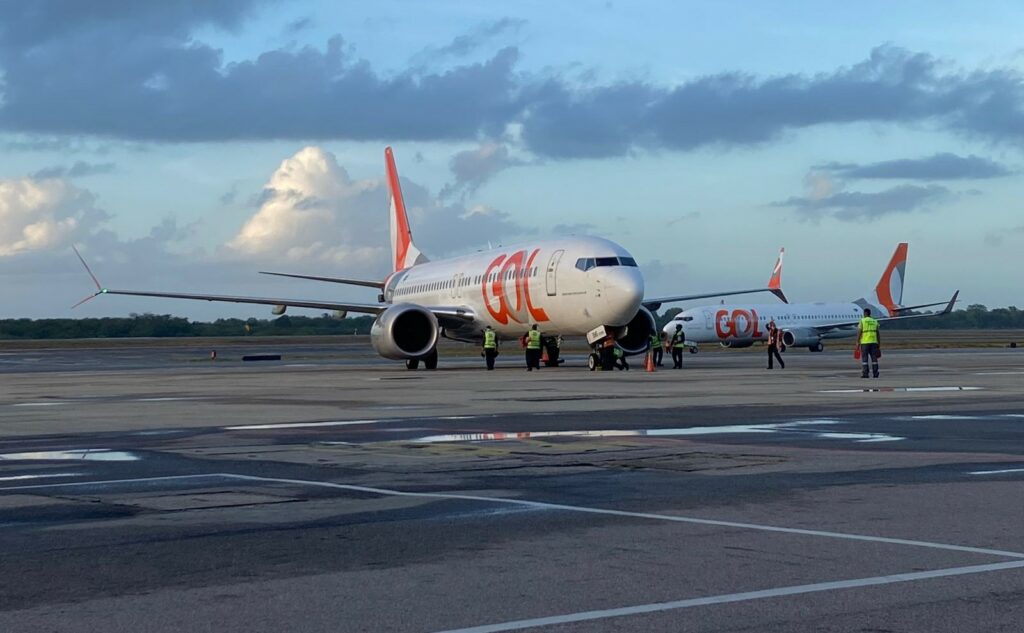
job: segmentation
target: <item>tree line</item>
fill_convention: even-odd
[[[363,316],[338,319],[328,314],[313,317],[284,315],[274,319],[220,319],[210,322],[195,321],[170,315],[134,314],[126,317],[68,319],[0,319],[0,340],[104,338],[153,337],[225,337],[248,336],[308,336],[368,334],[373,321],[374,316]],[[973,304],[964,309],[956,310],[943,318],[910,320],[885,324],[886,329],[1024,329],[1024,311],[1015,307],[988,309],[985,305]],[[674,308],[655,315],[660,329],[682,310]]]

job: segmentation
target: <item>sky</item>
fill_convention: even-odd
[[[570,234],[600,235],[617,241],[637,256],[651,296],[752,287],[767,281],[779,247],[787,247],[783,286],[794,301],[853,300],[872,289],[898,241],[910,242],[904,303],[938,302],[960,288],[962,305],[1024,306],[1024,46],[1024,6],[1017,2],[901,2],[819,3],[598,1],[540,2],[241,0],[92,0],[0,1],[0,318],[117,316],[148,312],[200,318],[270,316],[266,307],[108,296],[69,309],[94,288],[70,248],[75,243],[106,287],[372,302],[370,290],[260,276],[261,270],[382,279],[389,271],[383,148],[393,146],[417,245],[433,259],[500,245]]]

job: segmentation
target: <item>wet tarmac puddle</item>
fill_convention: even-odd
[[[85,449],[24,452],[0,454],[0,461],[60,461],[69,460],[92,461],[137,461],[141,458],[129,452],[100,448],[98,449]]]
[[[875,442],[898,441],[906,438],[882,433],[859,433],[821,430],[809,427],[846,424],[839,420],[822,419],[797,421],[782,423],[712,426],[659,429],[620,430],[580,430],[524,432],[487,432],[432,435],[410,440],[414,443],[439,443],[523,440],[564,437],[571,438],[657,437],[674,437],[737,434],[797,433],[809,435],[817,439],[848,440],[858,442]]]

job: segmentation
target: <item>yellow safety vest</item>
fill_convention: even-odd
[[[673,335],[671,343],[672,347],[677,348],[682,348],[686,346],[685,341],[685,334],[681,331]]]
[[[492,330],[485,330],[484,335],[484,340],[483,345],[484,349],[496,349],[496,333]]]
[[[878,338],[879,322],[871,316],[865,316],[860,321],[860,331],[861,329],[860,340],[860,344],[874,344],[878,343]]]
[[[540,349],[541,345],[541,333],[537,330],[529,330],[528,333],[528,340],[527,349]]]

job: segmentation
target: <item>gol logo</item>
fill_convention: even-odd
[[[756,310],[735,309],[731,311],[721,309],[716,312],[715,319],[715,327],[718,337],[723,340],[730,338],[746,338],[759,339],[763,337],[763,333],[759,328],[759,319]]]
[[[489,265],[483,278],[482,291],[484,302],[489,313],[498,323],[506,325],[511,321],[525,323],[530,320],[537,322],[549,321],[549,317],[543,309],[534,307],[531,300],[529,283],[530,279],[528,272],[533,266],[534,261],[540,249],[535,249],[528,258],[525,250],[517,251],[509,255],[503,254],[495,258]],[[510,289],[507,285],[509,281],[513,282],[514,297],[510,297],[508,293]]]

